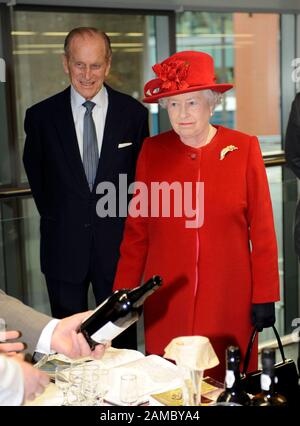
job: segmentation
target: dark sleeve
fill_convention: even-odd
[[[139,117],[140,117],[137,124],[137,128],[136,147],[136,159],[137,159],[142,146],[143,142],[149,135],[148,111],[144,106],[142,110],[142,111]]]
[[[298,201],[295,214],[294,234],[294,238],[295,250],[300,260],[300,200],[298,200]]]
[[[30,109],[26,113],[24,125],[26,135],[25,144],[23,155],[23,162],[31,190],[37,207],[41,216],[44,209],[43,173],[43,166],[42,143],[40,136],[39,138],[38,121]]]
[[[298,178],[300,178],[300,94],[298,94],[294,100],[292,104],[291,110],[290,114],[286,133],[285,144],[285,154],[288,167],[293,171]]]

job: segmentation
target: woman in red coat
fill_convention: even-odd
[[[221,94],[231,88],[230,84],[217,84],[214,75],[213,58],[205,53],[189,51],[175,54],[153,68],[158,77],[145,85],[145,102],[157,102],[166,107],[173,130],[146,139],[139,157],[136,176],[136,191],[129,210],[114,288],[135,287],[156,273],[163,277],[163,286],[146,301],[144,313],[146,353],[162,355],[167,344],[177,336],[202,335],[210,338],[221,364],[208,374],[220,379],[224,378],[225,350],[228,345],[238,345],[243,356],[254,324],[260,329],[273,325],[275,321],[274,302],[279,299],[279,286],[276,239],[274,228],[272,209],[266,173],[257,138],[246,134],[208,123]],[[250,370],[257,368],[257,351],[251,359]],[[191,212],[195,212],[195,217],[191,219]],[[161,190],[158,197],[158,184]]]

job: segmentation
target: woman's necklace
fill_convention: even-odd
[[[201,146],[205,146],[206,145],[210,142],[213,137],[215,133],[214,132],[215,128],[210,124],[209,125],[209,131],[207,135],[207,137],[205,143]]]
[[[196,140],[194,138],[184,139],[186,138],[181,138],[181,141],[186,145],[197,149],[207,145],[212,139],[214,136],[216,132],[216,129],[209,123],[208,125],[209,129],[205,142],[201,144],[197,144],[198,140],[194,141]],[[191,139],[193,143],[191,143]]]

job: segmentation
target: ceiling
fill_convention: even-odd
[[[211,0],[126,0],[42,0],[0,0],[0,3],[19,4],[74,6],[91,7],[120,8],[170,10],[180,11],[187,10],[209,10],[218,9],[224,11],[236,10],[267,11],[300,11],[300,0]]]

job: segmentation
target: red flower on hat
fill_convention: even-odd
[[[177,60],[172,62],[161,64],[157,64],[153,66],[153,70],[161,81],[160,87],[160,91],[165,91],[172,90],[170,91],[184,89],[189,87],[189,85],[186,81],[188,73],[189,67],[189,62]]]

